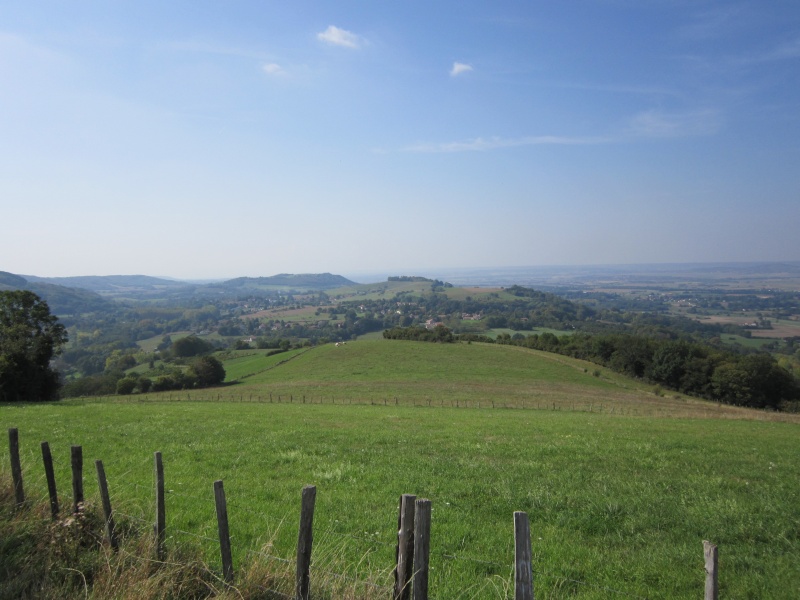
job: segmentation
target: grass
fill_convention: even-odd
[[[431,592],[438,598],[505,598],[512,558],[512,511],[521,509],[530,515],[539,598],[605,598],[610,588],[634,596],[654,598],[695,598],[702,587],[702,539],[720,543],[722,594],[737,597],[787,597],[785,590],[800,591],[798,540],[800,471],[796,425],[746,421],[688,421],[537,411],[397,407],[189,403],[117,404],[73,402],[51,406],[2,407],[3,421],[19,427],[28,495],[44,498],[46,490],[37,443],[46,438],[53,450],[63,499],[67,494],[69,445],[82,443],[85,459],[103,458],[115,508],[133,521],[152,521],[152,452],[163,451],[167,486],[167,526],[171,548],[201,543],[204,561],[217,565],[212,481],[224,478],[237,566],[266,546],[271,557],[292,558],[301,487],[309,482],[318,485],[314,548],[351,578],[372,578],[387,586],[392,561],[397,499],[402,492],[430,498],[433,504]],[[87,472],[87,491],[92,494],[93,477]]]
[[[178,332],[172,332],[168,334],[160,334],[144,340],[140,340],[136,343],[144,352],[154,352],[158,345],[162,343],[163,338],[167,335],[169,335],[173,342],[193,334],[191,331],[180,331]]]
[[[367,300],[390,299],[399,293],[409,293],[415,295],[430,293],[431,289],[431,282],[386,281],[372,284],[362,284],[329,290],[327,293],[330,297],[339,300]]]
[[[449,406],[551,408],[570,410],[596,411],[657,416],[751,418],[753,413],[736,407],[714,404],[675,394],[658,397],[653,394],[653,387],[627,378],[584,361],[514,346],[487,344],[439,344],[374,339],[354,341],[338,347],[330,344],[313,348],[272,369],[275,358],[254,359],[247,367],[253,374],[221,392],[197,390],[187,394],[174,393],[172,397],[194,398],[266,399],[314,403],[345,403]],[[762,418],[792,418],[788,416],[761,413]],[[226,371],[240,366],[225,361]]]
[[[226,373],[226,382],[235,382],[258,374],[272,368],[303,353],[306,349],[300,349],[269,355],[274,349],[259,350],[229,351],[221,354],[220,358],[231,356],[233,358],[226,358],[223,362]]]
[[[259,578],[258,569],[272,570],[294,555],[302,485],[318,485],[312,587],[335,581],[368,581],[355,598],[390,586],[399,495],[408,492],[432,499],[431,597],[438,598],[511,598],[514,510],[527,511],[531,521],[537,597],[595,599],[613,597],[694,598],[703,593],[702,539],[710,539],[720,546],[720,579],[723,596],[739,598],[796,597],[800,594],[800,466],[797,422],[771,421],[766,414],[726,407],[718,414],[736,419],[684,418],[715,415],[719,409],[698,401],[657,396],[639,383],[606,373],[597,378],[579,361],[512,347],[476,344],[443,345],[375,340],[314,348],[278,366],[256,352],[226,360],[229,373],[241,369],[234,393],[314,390],[365,399],[372,393],[403,391],[399,405],[290,404],[165,401],[170,395],[149,396],[149,402],[76,400],[54,404],[0,405],[0,421],[19,430],[26,491],[34,499],[47,495],[38,444],[50,441],[63,503],[69,501],[69,445],[82,444],[86,463],[103,459],[116,512],[145,529],[153,519],[152,476],[153,451],[162,451],[166,476],[168,547],[219,570],[212,483],[224,479],[236,569],[242,578]],[[488,399],[511,406],[538,394],[542,403],[571,410],[519,410],[488,407]],[[606,407],[602,414],[570,409],[584,399]],[[87,465],[85,483],[90,502],[96,503],[96,478]],[[451,401],[482,397],[481,408],[450,408]],[[8,449],[1,447],[0,470],[8,477]],[[645,416],[628,416],[634,406]]]

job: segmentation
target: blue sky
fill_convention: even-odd
[[[409,272],[439,268],[628,263],[800,260],[800,2],[619,0],[544,2],[205,1],[107,2],[5,2],[0,14],[0,270],[46,276],[137,273],[188,278],[264,276],[282,272]]]

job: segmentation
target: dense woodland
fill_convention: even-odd
[[[751,332],[733,324],[706,323],[668,312],[669,302],[686,301],[696,311],[756,309],[764,313],[759,323],[768,328],[770,318],[798,314],[798,293],[723,293],[715,289],[704,293],[641,296],[568,290],[546,292],[517,285],[475,295],[458,294],[450,283],[419,277],[401,276],[389,278],[389,283],[410,285],[397,293],[366,293],[374,288],[356,286],[348,293],[337,293],[330,287],[344,279],[328,274],[319,277],[323,289],[312,290],[315,276],[277,276],[273,278],[244,278],[193,289],[191,296],[175,296],[174,286],[167,286],[163,295],[154,297],[156,285],[146,277],[140,284],[147,287],[139,297],[128,289],[126,299],[115,296],[125,282],[116,282],[113,295],[26,279],[12,274],[0,274],[0,289],[29,289],[47,300],[69,337],[53,363],[63,379],[62,395],[72,396],[185,389],[222,382],[217,366],[209,360],[214,350],[260,348],[279,352],[294,347],[355,339],[365,333],[382,332],[385,338],[515,344],[583,359],[671,390],[728,403],[776,409],[797,407],[799,386],[792,369],[800,356],[800,338],[788,338],[768,353],[745,347],[734,348],[721,342],[724,333],[747,337]],[[284,287],[293,280],[302,282],[305,288]],[[291,311],[302,312],[302,318],[285,318]],[[102,285],[91,277],[91,286]]]

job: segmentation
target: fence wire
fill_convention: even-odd
[[[132,468],[113,478],[114,502],[126,508],[112,511],[115,516],[140,524],[145,532],[155,521],[146,517],[148,510],[137,503],[126,506],[122,500],[125,490],[145,490],[152,494],[153,485],[143,485],[137,482],[125,483],[125,476],[136,470]],[[532,568],[535,578],[545,578],[581,586],[600,592],[631,598],[642,599],[647,597],[623,590],[573,578],[566,575]],[[396,548],[396,541],[385,541],[374,537],[342,533],[329,528],[318,533],[322,540],[337,539],[365,544],[373,548]],[[314,568],[314,573],[354,585],[367,587],[380,591],[390,591],[392,586],[382,585],[323,567],[324,561],[319,561]],[[442,560],[491,566],[501,572],[512,572],[514,562],[504,563],[444,552],[432,552],[430,557],[437,557]],[[179,536],[186,536],[200,541],[209,549],[219,544],[220,539],[168,525],[166,531],[169,540]],[[287,565],[294,564],[292,559],[274,555],[265,551],[246,548],[242,551],[246,556],[257,557]],[[234,513],[245,516],[253,522],[264,523],[267,517],[235,502],[231,506]],[[205,494],[195,495],[169,490],[166,497],[178,500],[203,501]],[[40,490],[45,487],[43,475],[35,471],[35,475],[29,480],[32,484],[30,488]],[[39,493],[29,497],[28,502],[44,505],[49,503],[49,496]],[[215,511],[209,507],[207,518],[210,528],[215,528]],[[153,457],[149,456],[137,463],[139,467],[153,463]],[[278,590],[263,588],[271,593],[292,598]],[[130,507],[139,510],[139,515],[131,514]],[[33,460],[33,452],[27,452],[28,459]],[[36,518],[37,522],[51,520]],[[62,514],[66,512],[62,502]],[[154,559],[140,558],[159,562]],[[513,572],[510,577],[513,581]]]

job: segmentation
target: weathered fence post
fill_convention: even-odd
[[[214,489],[220,548],[223,571],[223,579],[229,584],[233,584],[233,568],[226,500],[222,479],[214,482]]]
[[[164,544],[165,538],[165,510],[164,487],[164,475],[161,451],[154,452],[154,470],[155,484],[156,506],[156,520],[154,525],[154,529],[156,545],[156,552],[158,560],[164,560],[165,556]]]
[[[415,504],[414,531],[413,582],[413,600],[428,600],[428,577],[429,567],[430,545],[431,501],[427,499],[416,499]]]
[[[398,522],[398,539],[396,553],[396,565],[394,575],[395,579],[394,600],[410,600],[411,590],[410,584],[412,573],[414,550],[414,520],[416,495],[403,494],[400,499]]]
[[[58,518],[59,506],[52,457],[48,442],[44,440],[41,444],[42,455],[48,488],[52,519],[55,520]]]
[[[310,570],[313,536],[313,521],[316,492],[316,487],[308,485],[302,489],[301,510],[297,552],[296,583],[296,600],[308,600],[310,593]]]
[[[718,551],[717,546],[710,542],[703,540],[704,550],[705,568],[706,574],[704,600],[718,600]]]
[[[534,600],[534,592],[531,559],[532,559],[529,519],[527,513],[516,511],[514,515],[515,565],[515,600]]]
[[[95,462],[101,499],[104,513],[106,536],[112,549],[117,550],[118,545],[109,494],[107,485],[107,481],[102,461],[97,459]]]
[[[21,507],[25,500],[23,485],[22,472],[19,451],[19,440],[17,427],[8,429],[10,457],[13,483],[15,495],[15,503],[17,508]]]
[[[82,447],[74,444],[71,448],[72,489],[73,487],[73,513],[79,512],[79,505],[82,505],[84,501],[83,484],[83,468]]]

